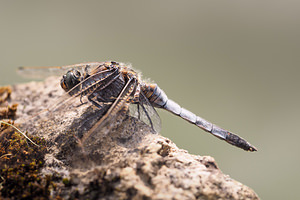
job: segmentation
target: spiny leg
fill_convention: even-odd
[[[142,101],[140,99],[143,94],[142,92],[141,94],[141,89],[140,84],[138,84],[135,91],[134,96],[131,103],[136,104],[137,104],[138,119],[140,120],[140,105],[141,107],[146,115],[146,116],[149,121],[151,127],[154,131],[153,121],[152,123],[151,117],[150,117],[148,112],[144,106]]]
[[[99,86],[101,83],[102,82],[115,73],[112,69],[108,70],[101,71],[90,76],[79,83],[67,92],[62,98],[58,99],[58,101],[51,106],[43,110],[36,115],[31,118],[33,118],[42,114],[42,113],[54,111],[58,109],[62,106],[67,104],[68,102],[72,102],[75,98],[83,94],[84,95],[86,95],[91,88]],[[96,83],[91,84],[87,84],[87,80],[88,81],[92,80],[90,79],[93,78],[98,81],[94,82]],[[85,87],[81,90],[78,89],[84,85],[89,85]],[[103,74],[104,78],[100,78]],[[68,96],[70,98],[65,98]],[[108,74],[106,75],[104,75],[104,74]]]
[[[85,79],[87,79],[90,75],[88,73],[88,69],[90,66],[91,65],[86,65],[84,68],[84,73],[82,77],[81,75],[80,82],[81,82]],[[80,96],[80,101],[83,105],[82,99],[83,97],[82,86],[81,84],[80,91],[81,95]]]
[[[89,95],[88,98],[89,101],[92,102],[93,105],[100,109],[103,107],[99,104],[93,99],[95,96]]]
[[[132,100],[131,98],[131,103],[134,104],[138,105],[137,106],[138,119],[140,120],[140,106],[139,101],[140,93],[141,89],[139,84],[138,84],[134,93],[134,96]]]
[[[107,83],[103,83],[103,85],[99,87],[95,87],[92,91],[92,88],[90,88],[91,92],[90,90],[90,95],[88,95],[88,100],[92,102],[92,104],[99,108],[102,108],[102,106],[97,103],[96,100],[92,99],[96,96],[98,101],[98,99],[100,99],[104,101],[102,102],[106,101],[100,96],[99,97],[99,93],[95,92],[98,90],[98,91],[102,90],[106,88],[113,83],[116,79],[120,77],[120,74],[119,73],[115,74],[112,74],[108,77],[107,77],[101,82],[108,81]],[[82,94],[83,94],[82,92],[81,96],[82,98]]]
[[[151,126],[151,129],[154,130],[155,130],[151,119],[148,113],[143,104],[138,104],[141,106],[147,117]]]

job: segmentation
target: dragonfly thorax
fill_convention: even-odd
[[[71,89],[81,81],[81,75],[79,71],[77,70],[71,69],[73,70],[68,71],[65,75],[64,74],[61,80],[61,87],[67,92]]]

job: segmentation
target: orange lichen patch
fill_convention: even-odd
[[[14,104],[10,106],[0,107],[0,119],[13,119],[16,115],[17,108],[18,104]]]
[[[12,90],[10,86],[3,86],[5,87],[0,87],[0,105],[4,103],[5,102],[6,102],[5,105],[2,105],[0,108],[0,120],[3,119],[13,119],[16,115],[17,108],[18,104],[7,105],[7,103],[6,101],[9,99],[12,92]]]
[[[3,86],[5,87],[0,87],[0,104],[2,104],[4,102],[10,97],[12,90],[10,86]]]

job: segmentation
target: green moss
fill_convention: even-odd
[[[70,179],[66,178],[63,178],[62,181],[65,186],[70,186]]]
[[[9,127],[0,127],[0,133],[1,137],[0,144],[0,178],[0,197],[18,199],[49,199],[50,191],[56,189],[56,186],[53,182],[53,176],[41,176],[39,173],[44,164],[44,156],[46,153],[46,144],[45,140],[37,137],[30,137],[31,140],[40,146],[33,145],[27,142],[25,138],[11,128]]]

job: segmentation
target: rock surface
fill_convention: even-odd
[[[28,135],[32,135],[44,138],[46,142],[47,152],[44,156],[45,163],[40,171],[40,176],[56,174],[63,178],[62,182],[57,179],[55,188],[49,192],[50,198],[60,197],[64,198],[93,199],[224,199],[259,199],[253,190],[223,174],[212,157],[191,155],[187,151],[180,149],[168,139],[157,134],[153,134],[148,126],[132,117],[114,118],[113,128],[109,129],[109,133],[97,130],[83,143],[84,132],[88,132],[86,127],[90,127],[90,122],[95,123],[99,118],[97,111],[92,109],[89,103],[77,107],[78,99],[71,100],[70,106],[63,105],[53,112],[45,112],[33,118],[35,114],[50,106],[60,102],[60,97],[65,95],[63,91],[59,86],[59,77],[47,78],[44,82],[32,82],[13,86],[10,103],[19,103],[16,123],[20,123],[22,130],[28,131]]]

